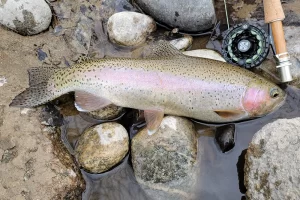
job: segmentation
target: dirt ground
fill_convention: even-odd
[[[70,60],[72,54],[62,38],[53,36],[49,31],[36,36],[24,37],[0,27],[0,33],[1,37],[0,46],[0,200],[63,199],[79,199],[75,196],[80,196],[83,188],[80,175],[77,171],[72,159],[66,151],[59,141],[60,137],[54,134],[52,128],[41,124],[39,117],[40,111],[35,109],[21,109],[8,106],[14,96],[23,90],[28,86],[27,68],[53,64],[64,66],[65,60]],[[43,61],[38,60],[37,51],[39,48],[49,56]]]

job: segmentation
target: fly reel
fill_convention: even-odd
[[[229,29],[227,33],[223,39],[222,46],[222,54],[225,60],[230,63],[236,65],[249,69],[260,65],[267,56],[269,52],[270,42],[268,38],[268,34],[261,28],[256,26],[245,23],[246,24],[240,24],[233,27]]]

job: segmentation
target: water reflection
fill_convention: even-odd
[[[288,96],[284,105],[277,111],[259,119],[237,123],[235,125],[236,130],[235,141],[235,147],[230,151],[224,154],[220,150],[216,145],[214,139],[214,128],[210,128],[206,126],[195,124],[199,134],[198,143],[198,150],[196,172],[197,170],[197,182],[194,194],[190,194],[191,199],[209,199],[218,200],[241,199],[245,192],[245,188],[243,184],[243,157],[250,141],[255,133],[268,123],[280,118],[292,118],[300,116],[299,108],[300,98],[300,91],[289,86],[286,90]],[[139,200],[150,199],[141,188],[135,179],[129,156],[127,156],[122,163],[110,171],[102,174],[90,174],[82,170],[82,172],[87,184],[86,190],[83,195],[83,200]],[[72,152],[78,138],[84,129],[96,123],[97,122],[87,121],[79,115],[66,117],[67,125],[61,128],[65,134],[64,140],[71,151]],[[124,125],[129,132],[131,137],[144,125],[141,120],[140,111],[130,110],[122,117],[115,120]]]

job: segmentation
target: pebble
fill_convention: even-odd
[[[75,148],[75,155],[78,162],[86,171],[93,173],[101,173],[109,170],[116,165],[121,162],[123,158],[127,155],[129,148],[129,141],[128,134],[125,128],[121,125],[117,123],[113,122],[108,122],[88,128],[80,137],[77,144]]]
[[[22,35],[34,35],[39,33],[45,30],[49,27],[52,17],[51,9],[47,3],[43,0],[24,0],[20,1],[14,0],[4,0],[0,2],[0,23],[10,29]]]
[[[245,185],[247,189],[247,199],[300,199],[300,194],[299,186],[300,182],[299,175],[300,168],[299,164],[300,160],[300,138],[299,134],[300,130],[300,118],[295,118],[293,119],[279,119],[266,125],[259,131],[255,134],[248,148],[246,156],[245,167]]]
[[[234,148],[235,144],[235,125],[233,124],[230,124],[222,126],[216,128],[215,140],[218,146],[223,153],[225,153],[229,151]]]
[[[196,131],[192,122],[182,117],[168,116],[163,119],[160,127],[157,132],[150,136],[148,134],[146,128],[141,130],[132,140],[131,152],[132,154],[132,162],[136,179],[148,195],[153,199],[159,200],[174,199],[185,199],[189,197],[193,189],[195,178],[195,172],[193,167],[196,162],[197,144]]]
[[[156,25],[154,20],[150,17],[146,15],[134,12],[130,12],[124,11],[125,12],[120,12],[113,15],[109,18],[107,28],[110,41],[119,45],[128,46],[136,46],[141,44],[145,42],[150,33],[156,30]]]
[[[171,44],[179,50],[182,50],[183,51],[187,49],[191,46],[193,41],[193,37],[189,35],[185,35],[184,37],[176,39],[170,41],[170,45]]]
[[[1,77],[0,75],[0,87],[7,83],[7,81],[5,77]]]

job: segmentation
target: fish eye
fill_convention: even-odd
[[[276,88],[272,88],[270,91],[270,96],[273,98],[275,98],[279,96],[279,90]]]

